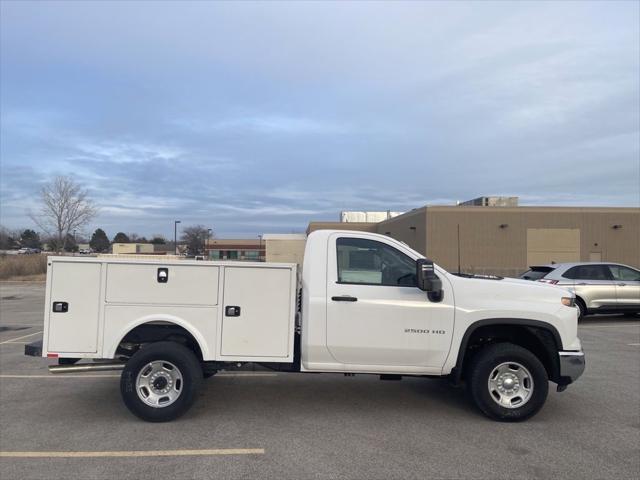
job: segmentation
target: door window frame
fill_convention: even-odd
[[[371,286],[384,287],[417,288],[417,278],[415,278],[415,285],[407,285],[389,284],[379,283],[357,282],[350,282],[340,281],[339,268],[339,263],[338,244],[339,240],[344,239],[360,240],[372,242],[385,246],[394,250],[404,257],[405,257],[415,264],[416,260],[404,252],[392,245],[381,241],[368,238],[353,236],[339,236],[335,238],[335,271],[336,279],[335,283],[341,285]],[[415,277],[415,270],[414,272],[414,277]]]

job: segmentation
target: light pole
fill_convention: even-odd
[[[175,255],[178,255],[177,236],[177,225],[182,222],[179,220],[175,220],[174,223],[174,243]]]
[[[207,230],[207,237],[204,252],[204,254],[207,254],[207,260],[208,258],[209,260],[208,256],[209,257],[207,253],[206,247],[207,247],[212,233],[212,229],[210,228],[208,229]]]

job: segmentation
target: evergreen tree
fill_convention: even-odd
[[[130,243],[130,239],[129,238],[126,234],[122,232],[118,232],[114,237],[113,239],[113,243]]]
[[[20,244],[22,247],[26,247],[30,248],[39,249],[41,248],[41,243],[39,235],[35,231],[30,229],[25,229],[22,233],[20,237]]]
[[[110,244],[109,240],[106,234],[102,229],[98,228],[93,234],[89,243],[91,248],[95,252],[105,252],[109,250]]]

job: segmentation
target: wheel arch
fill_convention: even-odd
[[[464,333],[458,352],[455,366],[451,373],[452,380],[457,384],[464,376],[465,367],[472,358],[475,352],[470,350],[478,343],[479,347],[483,346],[483,337],[489,337],[487,344],[509,341],[528,349],[538,357],[546,368],[549,378],[553,381],[559,379],[560,373],[558,356],[557,352],[562,350],[563,346],[560,334],[554,326],[548,323],[537,320],[504,318],[481,319],[471,324]]]
[[[118,339],[109,348],[106,354],[106,358],[115,358],[119,346],[125,342],[138,340],[142,343],[153,341],[161,341],[182,338],[186,340],[185,345],[192,349],[200,360],[208,358],[210,354],[207,343],[201,333],[186,322],[180,318],[170,315],[150,315],[135,320],[122,329],[116,337]]]
[[[586,316],[588,312],[588,307],[586,302],[582,296],[575,294],[576,299],[575,301],[577,305],[582,304],[583,308],[584,306],[583,316]]]

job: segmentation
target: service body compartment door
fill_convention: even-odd
[[[180,265],[175,263],[164,264],[144,264],[112,263],[107,266],[107,280],[106,303],[115,303],[144,304],[157,305],[174,305],[207,306],[217,304],[219,267],[209,265]],[[160,279],[161,272],[165,278]]]
[[[269,357],[275,361],[292,360],[293,345],[294,311],[293,302],[295,286],[292,286],[292,275],[295,282],[295,268],[241,267],[225,267],[224,280],[224,293],[222,315],[221,355],[236,357]]]
[[[96,353],[98,344],[98,334],[100,307],[101,273],[101,263],[75,262],[53,261],[51,265],[52,270],[51,281],[50,303],[47,307],[49,317],[47,351],[57,353]]]

